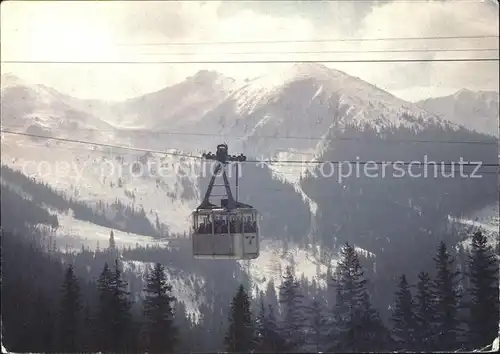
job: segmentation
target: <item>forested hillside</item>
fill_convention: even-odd
[[[16,189],[21,191],[29,196],[34,205],[51,207],[54,211],[67,213],[71,210],[75,219],[87,221],[102,226],[149,236],[159,237],[164,236],[168,230],[165,225],[161,225],[158,220],[156,228],[147,218],[143,208],[139,209],[133,206],[125,205],[118,200],[109,205],[103,202],[99,202],[91,208],[87,203],[69,198],[63,193],[56,191],[47,184],[28,177],[22,173],[14,170],[5,165],[1,165],[1,172],[2,188]]]
[[[342,125],[332,136],[321,157],[321,161],[340,161],[340,164],[326,163],[311,171],[301,182],[303,189],[318,204],[316,243],[333,249],[347,241],[373,253],[376,258],[377,291],[374,300],[380,307],[387,308],[390,294],[394,289],[393,280],[398,276],[398,272],[411,272],[416,268],[428,271],[432,265],[425,256],[441,239],[453,246],[465,236],[450,225],[449,216],[459,217],[466,213],[498,202],[496,169],[497,157],[497,147],[488,136],[471,132],[464,129],[457,130],[432,126],[418,130],[401,126],[375,129],[370,126]],[[472,166],[458,166],[459,161],[471,162]],[[476,169],[476,161],[481,161],[483,165]],[[383,161],[392,161],[385,167]],[[350,160],[352,164],[342,163]],[[424,161],[427,165],[418,165]],[[462,143],[468,141],[479,143]],[[436,143],[438,135],[440,143]]]
[[[377,280],[371,277],[371,260],[357,253],[350,244],[343,245],[335,271],[324,274],[329,280],[326,287],[297,278],[293,267],[284,268],[281,283],[269,285],[266,291],[254,293],[250,279],[233,262],[188,262],[188,248],[173,249],[154,247],[117,250],[111,233],[108,248],[94,252],[84,248],[79,252],[63,254],[47,245],[44,228],[33,228],[34,223],[54,224],[33,202],[19,197],[7,199],[4,206],[14,210],[31,207],[39,213],[19,213],[19,219],[7,224],[2,216],[2,338],[4,347],[15,352],[88,352],[105,351],[127,353],[137,352],[242,351],[270,352],[335,351],[443,350],[472,349],[489,345],[497,334],[498,312],[498,255],[480,232],[468,235],[468,248],[455,251],[444,242],[438,241],[435,246],[434,267],[428,272],[408,271],[393,282],[398,291],[392,295],[389,321],[382,319],[378,307],[371,301]],[[168,275],[177,268],[181,259],[192,267],[181,273],[185,283],[193,281],[191,275],[200,271],[213,273],[197,293],[204,299],[198,315],[188,313],[184,302],[173,298],[174,289]],[[146,270],[143,275],[130,265],[130,260],[145,262]]]

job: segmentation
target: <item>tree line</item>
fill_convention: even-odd
[[[267,352],[306,351],[356,352],[371,351],[429,351],[470,350],[480,348],[492,343],[498,334],[499,303],[498,298],[498,258],[482,232],[476,232],[472,237],[466,271],[461,274],[456,270],[454,260],[448,251],[444,242],[440,243],[434,258],[435,266],[434,278],[425,272],[419,272],[416,286],[409,284],[403,273],[398,280],[398,289],[394,296],[389,324],[384,324],[370,300],[371,296],[366,278],[354,248],[348,244],[341,250],[341,259],[338,263],[332,285],[335,290],[335,302],[328,308],[320,299],[304,299],[297,282],[288,267],[279,291],[281,318],[278,322],[272,305],[265,306],[261,301],[260,310],[254,322],[250,309],[248,295],[241,285],[231,303],[230,324],[226,338],[226,351],[237,352],[254,350]],[[458,284],[461,276],[467,278],[468,287],[462,290]]]
[[[370,351],[423,351],[473,349],[490,344],[497,335],[498,321],[498,258],[483,233],[476,232],[472,237],[464,269],[459,272],[455,261],[444,242],[440,243],[434,257],[435,269],[432,274],[419,272],[415,286],[411,285],[404,273],[397,279],[398,287],[392,304],[390,322],[383,321],[371,300],[375,289],[366,275],[355,248],[348,244],[342,247],[339,260],[330,280],[332,299],[319,296],[311,297],[298,279],[292,266],[286,268],[276,294],[271,291],[252,294],[248,284],[240,284],[227,308],[227,324],[224,338],[218,347],[227,351],[284,352],[319,351],[349,352]],[[9,251],[2,260],[3,276],[2,281],[4,309],[2,316],[2,331],[4,346],[10,350],[21,352],[74,352],[167,353],[206,349],[197,347],[196,338],[211,331],[214,325],[208,318],[192,318],[172,294],[173,287],[167,280],[165,266],[157,262],[147,273],[144,287],[137,293],[133,291],[124,276],[123,264],[111,238],[106,261],[96,280],[87,280],[77,275],[73,264],[61,262],[61,257],[45,252],[30,238],[2,231],[2,240]]]
[[[22,172],[14,170],[3,164],[1,168],[2,180],[19,189],[30,196],[30,202],[38,206],[48,205],[60,212],[67,212],[72,210],[74,218],[79,220],[91,222],[97,225],[122,231],[155,237],[163,237],[168,231],[165,225],[160,223],[157,217],[154,225],[148,218],[143,207],[138,208],[133,205],[126,205],[117,199],[113,203],[109,204],[99,201],[92,207],[86,203],[67,196],[63,193],[57,191],[46,183],[38,181],[34,178],[26,176]],[[51,226],[58,227],[57,216],[50,215]],[[2,194],[12,192],[12,188],[2,184]]]

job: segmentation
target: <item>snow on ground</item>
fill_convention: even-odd
[[[172,294],[177,300],[182,302],[185,304],[187,312],[195,317],[195,319],[198,319],[200,314],[199,310],[199,306],[203,303],[204,299],[203,295],[197,297],[193,289],[195,283],[202,287],[205,285],[205,279],[202,278],[193,274],[184,274],[180,273],[176,270],[169,267],[165,267],[165,272],[167,277],[167,281],[172,285]],[[130,260],[124,260],[124,271],[131,270],[141,275],[145,281],[146,275],[146,268],[153,269],[155,263]]]
[[[260,248],[261,248],[259,258],[251,261],[239,261],[250,275],[252,280],[259,290],[265,291],[268,281],[273,280],[277,288],[282,280],[282,275],[287,265],[291,265],[295,271],[295,277],[300,278],[303,276],[311,282],[314,278],[320,286],[325,286],[324,279],[318,277],[318,275],[324,275],[327,270],[327,265],[322,263],[313,256],[311,252],[291,246],[287,252],[283,252],[283,247],[278,241],[261,241]],[[337,260],[332,260],[332,267],[335,267]]]
[[[328,266],[320,262],[308,251],[290,245],[288,251],[284,253],[282,243],[274,241],[261,241],[261,254],[258,259],[249,261],[239,261],[249,273],[253,281],[257,286],[259,290],[265,290],[268,282],[273,279],[277,287],[281,283],[282,273],[287,265],[294,265],[295,275],[299,278],[303,276],[311,282],[314,277],[319,285],[325,286],[324,279],[318,277],[318,274],[325,275]],[[144,245],[156,245],[167,246],[176,239],[160,241],[147,236],[124,232],[96,225],[89,222],[74,219],[71,213],[65,214],[57,213],[60,226],[55,232],[57,245],[63,249],[79,251],[82,244],[94,250],[98,244],[101,249],[107,248],[111,231],[113,231],[116,244],[118,248],[133,247],[137,244]],[[205,280],[192,274],[181,274],[179,270],[166,268],[167,273],[174,290],[174,295],[185,303],[189,312],[197,316],[199,305],[204,301],[203,297],[197,298],[193,290],[194,283],[203,285]],[[148,263],[131,260],[125,260],[126,269],[131,269],[143,275]],[[332,261],[332,267],[336,266],[336,260]]]
[[[81,144],[65,145],[49,142],[42,145],[27,139],[10,138],[6,142],[2,141],[2,161],[10,167],[19,170],[25,174],[47,183],[57,190],[64,191],[69,196],[79,200],[94,203],[100,200],[107,203],[112,203],[118,200],[127,205],[133,204],[137,208],[143,207],[150,220],[155,223],[156,213],[160,220],[169,226],[171,232],[181,233],[189,229],[190,213],[196,206],[199,193],[195,180],[201,171],[195,159],[184,159],[179,166],[180,158],[170,155],[148,157],[147,162],[142,164],[135,163],[146,153],[134,153],[130,151],[113,151],[91,148]],[[142,166],[143,171],[138,170],[134,171],[134,166]],[[183,175],[186,181],[182,182]]]
[[[314,155],[315,149],[308,149],[310,150],[299,151],[281,151],[276,153],[274,160],[293,161],[304,161],[304,163],[288,164],[273,163],[269,164],[270,169],[272,170],[274,174],[289,182],[289,183],[298,184],[300,180],[300,178],[304,176],[306,172],[310,171],[318,166],[307,162],[313,159]]]
[[[75,219],[69,214],[57,214],[59,220],[60,226],[55,233],[58,245],[63,248],[78,251],[82,244],[89,247],[91,249],[95,249],[98,244],[101,249],[108,247],[110,232],[113,231],[116,244],[118,248],[133,247],[138,243],[142,246],[149,245],[169,246],[169,241],[159,241],[147,236],[124,232],[96,225],[89,222],[82,221]],[[170,282],[173,288],[173,294],[176,298],[185,303],[188,312],[195,316],[199,315],[198,307],[204,301],[203,297],[197,298],[193,289],[194,282],[203,286],[205,279],[192,274],[184,274],[179,270],[166,267],[167,280]],[[148,264],[151,269],[155,264],[133,260],[124,260],[124,266],[125,270],[132,270],[144,276],[146,268]]]
[[[251,80],[235,92],[229,97],[237,102],[237,113],[248,115],[270,102],[275,102],[288,85],[299,83],[303,80],[312,81],[317,88],[311,96],[311,101],[319,97],[330,100],[334,96],[338,102],[339,106],[352,111],[347,114],[349,121],[360,122],[368,122],[376,126],[391,124],[402,124],[414,126],[416,122],[407,122],[401,119],[401,113],[407,112],[417,117],[422,115],[426,120],[439,124],[443,123],[436,117],[430,115],[427,111],[400,99],[381,89],[356,77],[351,76],[341,71],[329,68],[321,64],[301,63],[286,66],[270,74],[261,76]]]
[[[148,245],[160,245],[167,246],[170,242],[167,240],[160,241],[148,236],[125,232],[97,225],[90,222],[74,219],[71,213],[65,214],[61,213],[57,213],[59,223],[59,227],[55,232],[58,245],[64,249],[80,249],[82,244],[91,249],[95,249],[98,244],[101,249],[107,247],[111,231],[113,231],[116,244],[118,248],[134,247],[138,244],[143,246]]]
[[[489,240],[490,244],[495,245],[499,242],[500,228],[499,205],[496,203],[476,211],[462,218],[457,218],[449,217],[450,221],[458,222],[463,225],[471,226],[479,229],[483,231],[485,235]],[[463,247],[468,247],[470,243],[470,238],[463,242]]]

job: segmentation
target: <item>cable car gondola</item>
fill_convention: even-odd
[[[203,200],[196,210],[192,214],[192,237],[193,257],[199,259],[234,259],[238,260],[249,259],[256,259],[259,255],[259,238],[258,211],[250,205],[238,202],[238,172],[236,178],[236,201],[233,197],[226,171],[227,166],[232,162],[243,162],[247,159],[243,154],[236,156],[228,155],[228,144],[218,144],[216,154],[203,154],[203,158],[216,161],[216,165]],[[222,175],[225,191],[225,198],[220,200],[220,205],[213,204],[209,201],[215,180],[218,175]]]

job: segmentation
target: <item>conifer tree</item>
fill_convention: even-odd
[[[394,307],[391,318],[392,324],[393,322],[392,334],[397,344],[397,349],[406,351],[415,349],[415,344],[416,326],[414,308],[414,303],[408,282],[404,273],[399,280],[398,289],[395,295]]]
[[[337,321],[336,325],[337,329],[337,345],[339,350],[357,350],[358,346],[357,336],[358,336],[356,325],[358,321],[356,317],[358,310],[366,285],[366,281],[364,278],[364,273],[360,265],[359,259],[353,247],[347,243],[340,251],[340,259],[337,265],[336,276],[334,283],[337,288],[336,295],[335,317]]]
[[[126,289],[128,284],[122,279],[122,275],[117,261],[115,261],[115,265],[113,270],[109,269],[108,263],[105,263],[103,270],[98,280],[99,300],[99,310],[98,321],[100,329],[99,342],[99,349],[103,351],[125,351],[130,343],[130,336],[128,336],[131,323],[131,313],[130,315],[131,304],[128,298],[129,294]]]
[[[109,250],[113,250],[112,251],[116,250],[116,244],[114,236],[113,230],[111,230],[109,240]]]
[[[335,334],[335,338],[331,338],[334,344],[332,350],[354,351],[365,350],[374,350],[376,346],[382,346],[386,344],[382,342],[385,332],[377,312],[372,306],[366,286],[367,282],[360,264],[359,258],[353,246],[347,243],[341,250],[340,259],[337,265],[336,276],[333,283],[336,287],[336,302],[334,312],[334,319],[335,329],[331,334]]]
[[[176,300],[170,293],[172,289],[171,285],[167,282],[164,268],[160,263],[156,263],[153,269],[147,279],[147,283],[145,288],[144,311],[147,320],[146,333],[148,340],[147,351],[150,353],[169,353],[173,351],[176,342],[177,334],[177,330],[173,325],[174,316],[172,303]]]
[[[193,324],[191,319],[191,315],[187,311],[186,305],[181,301],[176,300],[174,304],[174,326],[177,330],[176,350],[180,352],[188,352],[192,350],[192,332]]]
[[[319,299],[316,298],[311,301],[311,304],[308,308],[308,327],[310,335],[308,337],[307,343],[317,352],[322,351],[325,344],[328,328],[328,322],[325,316],[323,304]]]
[[[281,330],[281,336],[285,339],[288,350],[300,349],[298,348],[304,344],[303,331],[305,323],[305,311],[303,295],[298,282],[293,275],[291,266],[287,266],[283,277],[283,281],[279,288],[279,302],[281,306],[282,319]]]
[[[424,272],[420,272],[418,275],[418,280],[416,288],[415,305],[416,335],[416,340],[419,345],[418,350],[431,351],[435,341],[433,328],[434,318],[433,300],[431,287],[432,283],[428,273]]]
[[[247,294],[242,284],[240,285],[236,294],[231,303],[229,314],[229,327],[224,341],[228,352],[246,352],[254,349],[255,345],[255,340],[254,335],[255,335],[250,308],[250,302]]]
[[[459,280],[458,278],[459,274],[454,268],[454,259],[448,252],[444,242],[440,242],[437,253],[434,259],[436,266],[436,276],[432,286],[432,290],[434,306],[433,306],[435,315],[434,320],[437,347],[433,350],[449,350],[458,349],[458,335],[459,327],[458,312],[459,296],[457,287]]]
[[[274,314],[273,306],[269,304],[267,307],[267,311],[264,311],[262,327],[262,336],[259,341],[259,345],[258,349],[262,352],[279,352],[286,351],[285,346],[285,342],[279,333],[279,329],[277,325],[277,320]]]
[[[377,310],[373,306],[368,291],[364,291],[362,295],[359,308],[357,311],[357,321],[356,325],[358,342],[357,346],[363,351],[383,351],[388,345],[388,332],[381,319]]]
[[[266,288],[265,297],[265,303],[272,306],[274,315],[275,316],[277,320],[280,316],[279,308],[278,295],[277,295],[274,281],[271,279],[268,283]]]
[[[263,297],[262,293],[259,300],[259,311],[256,320],[255,336],[256,348],[260,351],[261,351],[264,343],[265,327],[266,315],[266,311]]]
[[[112,273],[107,263],[105,263],[102,271],[98,279],[99,305],[98,314],[95,322],[98,327],[98,339],[97,339],[99,350],[107,352],[113,350],[113,343],[110,335],[112,330],[112,318],[111,320],[112,310],[111,306],[113,294],[111,288],[112,284]]]
[[[62,287],[62,295],[60,304],[59,323],[59,346],[61,350],[68,352],[77,352],[79,347],[80,331],[79,332],[80,315],[82,307],[81,302],[80,286],[74,273],[73,267],[72,265],[68,265]]]
[[[468,290],[470,298],[470,311],[468,327],[468,343],[471,349],[483,347],[492,342],[497,335],[498,330],[499,308],[498,267],[498,262],[493,249],[488,243],[487,238],[479,231],[474,234],[471,241],[471,252],[467,261],[468,274],[470,286]]]

